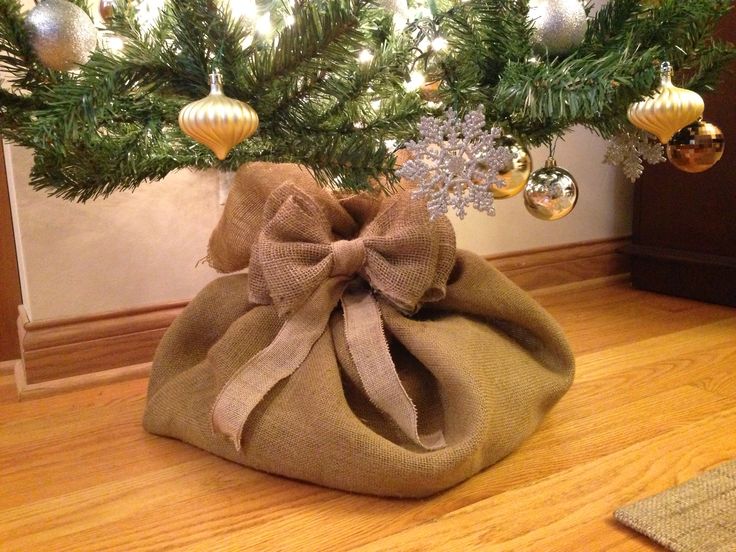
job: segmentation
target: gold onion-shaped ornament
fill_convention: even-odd
[[[695,92],[685,89],[676,87],[672,82],[673,71],[672,66],[667,62],[663,62],[661,68],[661,85],[657,92],[648,99],[632,104],[628,111],[628,119],[635,126],[656,136],[662,144],[666,144],[677,131],[695,121],[702,116],[704,109],[704,102],[701,96]]]
[[[222,87],[222,80],[219,73],[211,73],[210,78],[211,91],[207,97],[188,104],[180,111],[178,120],[181,130],[196,141],[206,146],[213,151],[218,159],[224,160],[232,148],[255,133],[258,127],[259,121],[256,111],[247,103],[225,96]]]

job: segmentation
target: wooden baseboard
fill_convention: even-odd
[[[16,381],[21,399],[146,375],[155,350],[166,329],[185,306],[186,301],[135,309],[66,319],[31,322],[21,306],[18,328],[22,351],[22,360],[16,368]],[[585,281],[621,275],[628,272],[628,259],[616,252],[628,243],[628,239],[615,239],[487,257],[489,261],[522,288],[536,293],[545,288],[572,285]]]
[[[151,362],[105,370],[36,383],[27,383],[25,368],[22,361],[17,361],[15,365],[15,381],[19,400],[26,400],[38,398],[117,382],[146,377],[150,374]]]
[[[16,364],[20,360],[16,359],[13,360],[0,361],[0,375],[4,375],[13,374]]]
[[[18,328],[22,351],[22,358],[26,383],[30,385],[150,362],[161,337],[174,319],[185,306],[186,302],[168,304],[74,318],[30,322],[23,308],[19,308]]]
[[[628,237],[582,243],[486,257],[492,264],[523,289],[528,291],[628,273],[630,269],[629,258],[619,251],[631,242]]]

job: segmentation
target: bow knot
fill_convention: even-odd
[[[229,437],[239,451],[244,426],[251,412],[278,382],[294,373],[308,357],[313,346],[326,330],[331,315],[338,303],[342,303],[346,341],[364,391],[373,404],[396,423],[409,439],[426,451],[445,447],[444,434],[419,435],[417,411],[399,379],[384,335],[380,308],[373,293],[381,295],[388,304],[406,313],[413,313],[425,302],[443,299],[455,256],[454,232],[447,218],[430,221],[425,206],[402,193],[387,199],[370,201],[363,195],[338,202],[334,197],[317,190],[309,193],[290,184],[285,184],[268,194],[263,209],[260,230],[250,253],[249,299],[256,304],[273,304],[284,322],[273,342],[249,360],[232,375],[216,398],[212,412],[213,428]],[[264,195],[248,190],[245,202],[232,212],[251,212]],[[349,285],[357,274],[370,286],[356,288]]]
[[[366,250],[364,240],[359,237],[352,240],[339,240],[331,243],[332,255],[332,268],[329,276],[351,276],[357,274],[363,267],[366,261]]]

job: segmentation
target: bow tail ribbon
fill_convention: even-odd
[[[234,444],[236,450],[241,451],[244,426],[253,410],[277,383],[293,374],[304,362],[315,344],[327,328],[331,313],[340,300],[343,305],[346,340],[366,395],[374,406],[391,418],[407,437],[424,450],[436,450],[446,445],[443,433],[439,431],[425,435],[419,434],[417,409],[400,381],[385,338],[379,307],[371,292],[365,291],[344,293],[350,281],[346,278],[331,278],[318,287],[314,295],[287,319],[271,344],[249,360],[232,375],[215,400],[211,413],[212,426],[214,430],[227,436]]]
[[[418,412],[400,380],[390,353],[384,331],[379,307],[372,293],[363,290],[356,293],[345,293],[342,298],[345,326],[345,333],[349,351],[368,397],[373,405],[392,419],[408,438],[425,450],[435,450],[447,446],[441,430],[430,434],[420,435],[418,425]]]

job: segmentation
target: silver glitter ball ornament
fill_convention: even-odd
[[[525,206],[528,212],[537,218],[548,221],[558,220],[568,215],[574,208],[578,199],[578,186],[573,176],[566,170],[558,167],[554,157],[549,157],[546,162],[545,167],[534,171],[530,176],[523,193]]]
[[[66,0],[44,0],[34,7],[26,16],[25,25],[35,54],[47,68],[60,71],[67,71],[87,62],[96,47],[97,41],[97,31],[92,20],[80,7]]]
[[[583,4],[578,0],[529,0],[529,17],[534,29],[535,48],[542,53],[547,52],[550,56],[563,55],[575,49],[583,42],[588,26],[587,16]]]

